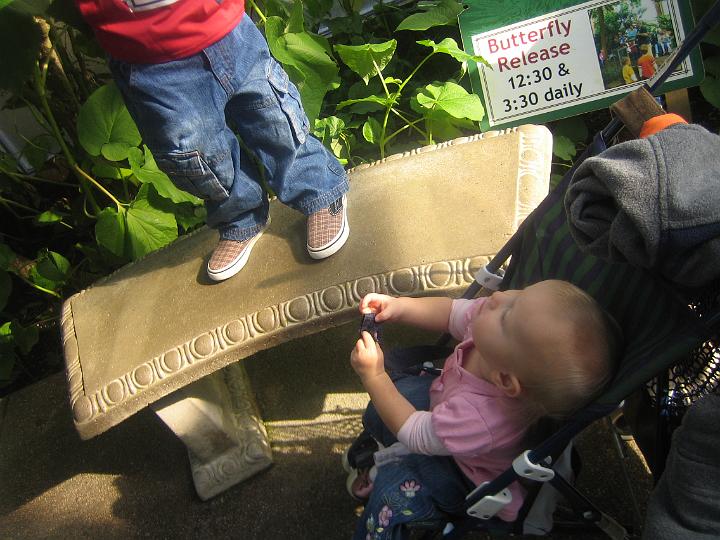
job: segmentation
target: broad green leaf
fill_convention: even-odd
[[[112,165],[103,161],[93,162],[92,169],[91,169],[94,176],[102,178],[115,179],[119,180],[120,179],[129,177],[132,173],[132,170],[116,165]],[[139,151],[136,147],[135,149]]]
[[[364,139],[372,144],[379,144],[382,138],[382,127],[378,121],[374,117],[369,117],[363,126],[363,135]]]
[[[70,267],[70,263],[65,257],[58,253],[49,250],[45,250],[39,254],[35,265],[31,268],[29,277],[32,282],[47,289],[54,290],[58,289],[66,281]]]
[[[4,270],[0,270],[0,311],[4,310],[7,304],[7,301],[12,291],[12,280],[10,274]]]
[[[322,140],[326,137],[330,138],[334,138],[340,135],[345,130],[346,126],[344,120],[336,116],[330,116],[320,119],[316,119],[313,129],[313,134]]]
[[[366,44],[354,46],[344,45],[335,45],[335,50],[346,65],[361,77],[366,85],[371,77],[384,69],[393,57],[397,44],[397,40],[392,40],[377,44]]]
[[[144,152],[137,148],[131,148],[129,152],[128,159],[133,173],[138,180],[142,183],[148,183],[153,185],[158,194],[176,203],[189,202],[195,205],[202,205],[202,200],[188,193],[177,188],[166,174],[159,169],[148,147],[144,145]]]
[[[125,250],[126,225],[124,212],[120,213],[114,208],[107,207],[102,210],[99,215],[95,227],[95,235],[97,243],[118,257],[124,257]]]
[[[0,0],[0,9],[2,9],[11,3],[14,0]]]
[[[447,54],[451,56],[459,62],[471,62],[482,63],[488,67],[491,67],[489,63],[481,56],[473,55],[467,53],[458,47],[457,42],[451,38],[445,38],[438,44],[431,40],[422,40],[415,42],[421,45],[432,48],[434,54],[437,53]]]
[[[265,32],[268,44],[273,55],[285,68],[288,74],[296,85],[300,94],[305,112],[312,123],[319,114],[325,95],[328,91],[337,88],[340,84],[337,65],[330,55],[331,50],[326,38],[304,32],[288,32],[282,20],[278,17],[268,17],[265,24]]]
[[[33,76],[35,61],[39,53],[42,37],[42,32],[29,14],[16,11],[14,6],[3,9],[0,18],[0,53],[2,57],[2,67],[0,71],[0,89],[12,91],[19,91],[23,83]]]
[[[705,72],[705,78],[700,86],[701,93],[706,100],[716,108],[720,109],[720,56],[713,56],[704,60]]]
[[[57,223],[62,221],[62,216],[50,210],[48,210],[36,216],[34,220],[37,224],[42,225],[47,225]]]
[[[137,148],[125,142],[109,142],[111,143],[104,144],[101,149],[101,153],[103,157],[110,161],[116,162],[124,160],[128,158],[128,153],[131,148]]]
[[[115,149],[117,144],[125,144],[129,146],[139,146],[141,138],[136,126],[125,106],[119,91],[114,84],[107,84],[94,92],[80,109],[78,117],[78,137],[83,148],[92,156],[100,156],[105,145],[112,145],[111,149]]]
[[[565,161],[571,160],[576,154],[576,147],[574,141],[563,135],[553,136],[553,154]]]
[[[367,85],[362,81],[358,81],[351,85],[348,91],[347,99],[357,99],[366,98],[372,96],[385,96],[381,81],[377,78],[372,78]],[[350,105],[348,111],[358,115],[366,115],[373,112],[384,111],[386,108],[386,103],[379,103],[367,101],[365,102],[360,102]],[[362,125],[361,121],[358,125]]]
[[[33,325],[25,327],[13,321],[10,325],[10,330],[12,334],[12,338],[15,345],[23,354],[28,354],[33,347],[38,343],[39,333],[37,326]]]
[[[362,98],[345,100],[337,104],[337,109],[340,110],[351,105],[362,103],[373,103],[381,105],[383,108],[391,106],[395,103],[396,99],[392,97],[386,98],[388,97],[374,96],[375,95]]]
[[[149,198],[148,186],[144,185],[139,192],[135,200],[131,205],[126,214],[127,230],[129,237],[131,258],[135,260],[172,242],[178,237],[177,223],[173,214],[154,207]]]
[[[395,30],[412,30],[423,31],[435,26],[450,25],[457,25],[458,21],[457,17],[464,9],[463,5],[454,0],[442,0],[436,5],[431,7],[423,13],[415,13],[404,19]]]
[[[206,212],[206,208],[203,206],[195,206],[188,203],[179,204],[174,206],[173,213],[177,224],[186,231],[191,230],[205,223],[207,217]]]
[[[480,121],[484,116],[484,109],[479,97],[474,94],[470,94],[461,86],[455,83],[450,82],[446,82],[441,84],[434,83],[426,86],[420,90],[416,97],[419,105],[429,110],[440,109],[446,112],[456,118],[465,118],[476,121]]]

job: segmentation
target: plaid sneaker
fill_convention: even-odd
[[[344,195],[329,206],[312,214],[308,217],[307,228],[307,250],[312,259],[324,259],[336,253],[345,243],[349,234],[349,226],[347,220],[347,203],[346,196]]]
[[[227,240],[221,239],[212,254],[207,265],[207,273],[210,279],[214,281],[220,281],[225,280],[235,275],[244,267],[248,260],[251,250],[264,231],[264,229],[251,238],[243,241]]]

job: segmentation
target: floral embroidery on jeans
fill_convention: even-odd
[[[421,485],[414,480],[408,480],[400,485],[400,491],[403,492],[406,497],[410,498],[415,497],[416,492],[421,489]]]

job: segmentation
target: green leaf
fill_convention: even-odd
[[[335,45],[335,50],[346,65],[361,77],[367,85],[370,78],[385,68],[392,58],[397,46],[397,41],[393,39],[392,40],[377,44],[366,44],[354,46],[346,45]]]
[[[32,325],[25,327],[13,321],[10,328],[15,346],[24,354],[28,354],[33,347],[37,344],[39,337],[39,331],[36,325]]]
[[[396,102],[396,98],[392,97],[389,98],[380,96],[372,95],[364,98],[356,99],[351,99],[342,101],[337,105],[337,109],[340,110],[346,107],[357,104],[364,103],[373,103],[381,105],[384,108],[392,106]]]
[[[419,105],[428,110],[441,109],[456,118],[465,118],[476,121],[480,121],[484,116],[484,109],[479,97],[474,94],[470,94],[461,86],[450,81],[440,84],[434,83],[426,86],[420,90],[416,97]]]
[[[365,140],[372,144],[380,144],[382,137],[382,127],[378,121],[375,118],[371,117],[366,120],[363,126],[362,130],[363,136]]]
[[[42,225],[48,225],[56,223],[62,221],[62,216],[50,210],[48,210],[36,216],[34,220],[37,224]]]
[[[107,84],[94,92],[80,109],[77,123],[79,140],[84,149],[92,156],[104,155],[104,147],[108,144],[107,152],[112,156],[123,144],[129,147],[140,145],[141,138],[136,126],[125,106],[119,91],[114,84]]]
[[[158,208],[150,199],[150,194],[147,184],[142,186],[135,200],[127,211],[126,218],[130,247],[130,255],[133,260],[137,260],[145,255],[170,243],[178,237],[177,222],[172,214]]]
[[[422,40],[415,42],[419,44],[433,49],[433,54],[438,53],[447,54],[451,56],[459,62],[472,62],[481,63],[491,68],[490,64],[481,56],[473,55],[467,53],[458,47],[457,42],[451,38],[445,38],[438,44],[431,40]]]
[[[103,161],[98,161],[92,164],[92,172],[96,177],[112,179],[120,179],[129,177],[132,173],[132,170],[123,167],[119,167],[119,164],[113,165]],[[135,149],[139,151],[136,147]]]
[[[720,109],[720,56],[713,56],[704,60],[705,72],[705,78],[700,86],[700,91],[705,99],[716,108]]]
[[[4,270],[0,270],[0,311],[4,310],[7,304],[7,301],[12,291],[12,280],[10,274]]]
[[[464,9],[463,5],[454,0],[442,0],[436,5],[431,7],[423,13],[419,13],[413,14],[403,20],[395,30],[410,30],[423,31],[435,26],[450,25],[457,25],[458,21],[457,17]]]
[[[50,290],[58,290],[67,279],[70,267],[70,263],[65,257],[58,253],[48,250],[44,250],[38,256],[36,263],[30,270],[29,279],[35,284]]]
[[[128,153],[131,148],[136,148],[125,142],[110,142],[102,146],[101,151],[102,156],[108,160],[116,162],[124,160],[128,158]]]
[[[120,214],[115,208],[106,207],[99,213],[95,228],[95,235],[97,243],[118,257],[124,257],[125,251],[126,224],[124,213]]]
[[[570,161],[576,154],[576,147],[574,142],[566,136],[560,135],[553,138],[553,154],[565,161]]]
[[[296,85],[300,94],[305,112],[311,123],[318,117],[326,92],[339,87],[338,67],[330,55],[331,50],[326,38],[304,32],[289,32],[280,17],[268,17],[265,24],[265,34],[270,49],[274,57],[282,63],[288,74]]]
[[[3,9],[0,19],[0,49],[2,56],[2,69],[0,69],[0,88],[11,91],[19,91],[23,83],[33,76],[35,61],[39,53],[42,39],[42,32],[29,14],[17,12],[14,5]]]
[[[176,203],[189,202],[195,205],[199,205],[204,204],[202,200],[188,193],[177,188],[166,174],[159,169],[149,148],[144,145],[144,152],[137,148],[131,148],[128,155],[128,159],[133,173],[140,182],[146,184],[152,184],[158,193],[163,197],[171,200]]]

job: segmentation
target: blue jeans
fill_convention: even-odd
[[[475,486],[461,471],[451,456],[434,456],[410,454],[395,462],[387,463],[378,468],[371,495],[359,520],[354,535],[354,540],[380,539],[401,539],[407,537],[408,531],[404,524],[414,521],[439,520],[448,514],[461,514],[464,510],[464,498]],[[397,378],[395,384],[399,392],[418,410],[429,410],[429,389],[434,377],[427,375],[416,375]],[[364,415],[363,422],[365,427],[378,441],[387,446],[396,442],[396,437],[385,427],[371,402]]]
[[[221,238],[241,241],[256,235],[266,222],[268,215],[268,198],[261,185],[259,172],[251,156],[242,150],[233,129],[237,132],[245,145],[254,152],[264,168],[266,182],[281,202],[307,215],[326,207],[349,190],[347,177],[341,164],[317,139],[309,135],[308,120],[302,108],[298,91],[280,65],[271,57],[265,39],[247,15],[228,35],[199,53],[184,59],[158,64],[129,64],[111,58],[110,68],[130,113],[158,165],[178,187],[206,201],[208,225],[219,229]]]

